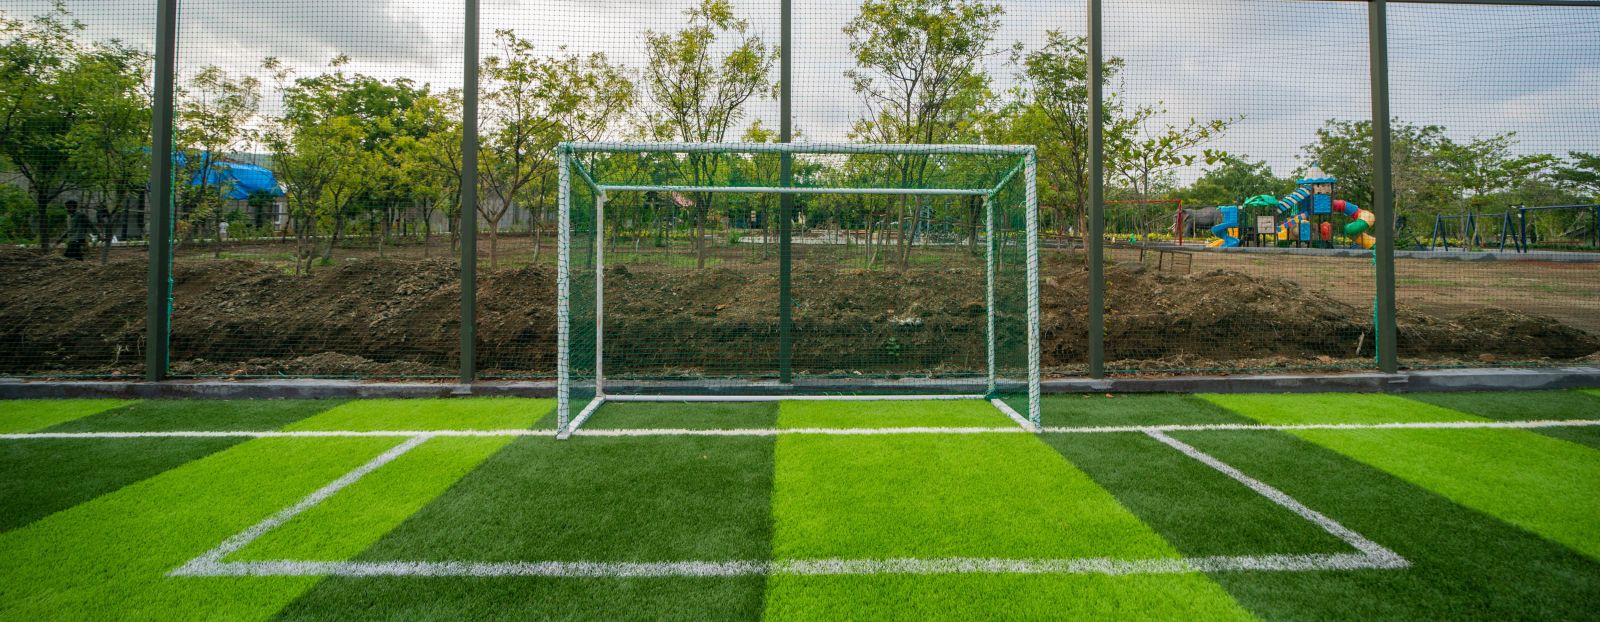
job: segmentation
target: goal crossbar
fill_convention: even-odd
[[[1027,326],[1028,412],[1025,418],[995,399],[996,406],[1032,431],[1040,426],[1040,318],[1037,165],[1036,147],[1029,145],[946,145],[819,143],[667,143],[645,142],[563,142],[557,147],[559,232],[558,236],[557,381],[557,438],[568,438],[607,401],[750,401],[738,398],[606,394],[605,387],[604,354],[605,206],[610,194],[628,192],[971,196],[984,198],[986,248],[985,277],[986,284],[987,392],[983,395],[914,396],[926,399],[981,399],[994,396],[997,387],[995,285],[996,273],[996,196],[1020,173],[1025,179]],[[1017,160],[992,187],[962,188],[743,186],[707,186],[660,184],[608,184],[599,182],[576,156],[584,154],[618,154],[623,153],[652,153],[833,154],[1017,156]],[[568,417],[572,403],[571,336],[572,172],[594,192],[595,335],[594,395],[576,416]],[[856,401],[907,399],[905,395],[808,396],[801,394],[785,395],[770,399],[830,399]]]

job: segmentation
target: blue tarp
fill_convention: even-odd
[[[215,187],[228,187],[229,191],[224,196],[231,200],[244,200],[256,193],[262,193],[274,197],[280,197],[284,195],[273,172],[269,169],[257,165],[235,162],[215,160],[203,175],[198,172],[190,183],[196,186],[204,184]],[[174,156],[175,161],[181,166],[185,159],[181,153]]]

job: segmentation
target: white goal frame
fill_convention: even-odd
[[[556,147],[558,174],[557,355],[557,438],[568,438],[606,401],[714,401],[968,399],[987,400],[1027,430],[1037,430],[1040,425],[1040,353],[1039,226],[1036,146],[1027,145],[792,143],[565,142]],[[664,192],[778,194],[849,194],[983,197],[985,218],[987,389],[984,395],[867,395],[608,395],[605,390],[604,355],[604,291],[605,205],[610,192]],[[583,166],[576,156],[603,153],[674,153],[935,155],[1012,156],[1018,160],[994,187],[970,188],[825,187],[770,186],[766,187],[600,184]],[[1020,173],[1025,177],[1025,208],[1027,360],[1027,412],[1025,416],[994,397],[997,386],[995,287],[997,263],[995,196]],[[572,174],[574,170],[595,195],[595,395],[577,415],[569,418],[572,394],[571,317]]]

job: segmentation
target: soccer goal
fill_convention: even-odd
[[[893,144],[568,142],[558,145],[557,314],[558,436],[569,436],[605,403],[629,401],[758,401],[786,399],[988,399],[1024,427],[1038,426],[1040,381],[1040,273],[1035,147],[1011,145],[927,145]]]

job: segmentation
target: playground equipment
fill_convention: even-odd
[[[1530,240],[1530,232],[1529,228],[1530,212],[1565,210],[1578,210],[1593,211],[1593,216],[1590,237],[1595,248],[1600,249],[1600,204],[1576,204],[1572,205],[1526,206],[1514,206],[1510,208],[1518,213],[1518,230],[1516,240],[1516,251],[1525,253],[1529,250],[1531,241],[1536,243],[1537,239]],[[1533,237],[1537,238],[1536,230]],[[1509,226],[1509,212],[1507,216]]]
[[[1489,234],[1492,238],[1497,236],[1498,250],[1504,251],[1508,240],[1514,245],[1519,244],[1515,236],[1511,211],[1495,213],[1482,213],[1470,212],[1463,214],[1437,216],[1426,248],[1449,251],[1453,240],[1458,240],[1463,250],[1471,251],[1475,248],[1486,248],[1497,241],[1492,239],[1489,244],[1485,243],[1483,228],[1484,223],[1498,223],[1498,237],[1492,230]],[[1459,231],[1459,237],[1451,237]]]
[[[1229,248],[1241,246],[1248,239],[1253,239],[1260,244],[1263,237],[1269,237],[1273,235],[1270,225],[1266,231],[1258,230],[1257,225],[1249,220],[1251,213],[1250,208],[1270,209],[1278,204],[1278,200],[1274,195],[1265,194],[1249,198],[1236,205],[1220,206],[1203,210],[1185,210],[1195,212],[1196,220],[1203,216],[1211,217],[1209,222],[1217,223],[1210,228],[1210,232],[1216,237],[1205,245],[1209,248]]]
[[[1218,208],[1222,221],[1210,229],[1213,236],[1217,238],[1207,243],[1207,248],[1221,247],[1226,248],[1237,247],[1240,243],[1240,221],[1239,217],[1240,207],[1236,206],[1222,206]]]
[[[1331,199],[1337,179],[1326,174],[1315,164],[1305,178],[1297,181],[1299,188],[1277,203],[1278,213],[1290,215],[1278,228],[1277,239],[1281,242],[1296,243],[1327,248],[1332,248],[1333,234],[1332,213],[1342,213],[1351,220],[1343,229],[1343,233],[1361,248],[1371,249],[1377,241],[1368,232],[1375,223],[1375,215],[1347,201]]]

